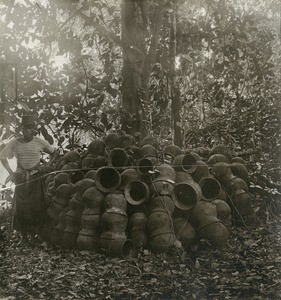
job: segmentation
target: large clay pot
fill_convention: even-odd
[[[121,177],[117,170],[111,167],[102,167],[97,170],[96,177],[96,185],[97,187],[101,192],[108,193],[115,191],[120,185],[121,183]]]
[[[173,223],[174,227],[175,234],[177,239],[181,242],[183,247],[187,249],[191,249],[190,248],[194,243],[196,239],[196,233],[194,229],[187,219],[185,218],[175,218]]]
[[[137,171],[138,171],[140,175],[146,176],[147,175],[151,172],[153,171],[154,167],[155,166],[157,162],[157,158],[153,157],[144,157],[146,158],[142,158],[137,161]]]
[[[102,231],[104,232],[119,233],[117,234],[125,233],[126,227],[128,222],[128,218],[126,213],[122,210],[112,207],[114,208],[107,209],[103,214],[101,220]]]
[[[231,179],[226,182],[225,183],[224,185],[227,192],[230,196],[236,191],[241,189],[247,192],[249,191],[249,188],[247,184],[244,180],[239,177],[235,176],[234,175]]]
[[[141,181],[137,180],[134,180],[127,183],[124,189],[124,194],[126,201],[132,205],[139,205],[143,203],[148,200],[150,195],[150,191],[148,185],[145,183]]]
[[[163,150],[164,160],[165,158],[170,160],[169,158],[171,158],[173,162],[173,160],[174,158],[179,155],[183,153],[182,152],[181,148],[175,145],[167,145],[169,146],[165,146]]]
[[[240,177],[242,179],[248,184],[249,182],[249,176],[248,171],[245,165],[241,163],[236,162],[232,162],[230,165],[231,170],[234,176]]]
[[[87,156],[83,159],[82,164],[82,169],[89,169],[91,168],[94,161],[94,157],[92,156]]]
[[[215,178],[222,182],[225,182],[231,178],[229,177],[233,175],[229,164],[225,162],[218,162],[214,164],[213,164],[211,168],[211,171]]]
[[[54,178],[54,187],[55,191],[57,189],[59,185],[63,184],[67,184],[71,183],[70,180],[69,174],[65,173],[61,173],[57,174]]]
[[[200,229],[199,233],[199,237],[202,238],[208,239],[210,242],[216,246],[220,247],[225,246],[229,238],[229,232],[225,225],[221,222],[213,222]]]
[[[219,145],[214,145],[212,149],[210,150],[210,154],[211,156],[215,154],[219,154],[223,155],[229,160],[230,160],[232,155],[231,156],[231,152],[230,149],[226,146],[222,144],[217,144]]]
[[[249,193],[244,190],[241,189],[235,190],[229,199],[228,203],[230,206],[232,210],[234,218],[239,220],[242,217],[246,215],[252,214],[253,210],[251,202],[251,197]]]
[[[178,172],[183,171],[189,173],[193,173],[196,169],[196,161],[197,161],[194,155],[190,154],[182,154],[177,156],[176,155],[174,162],[174,169]]]
[[[218,219],[227,227],[229,227],[231,224],[231,209],[229,205],[228,205],[226,201],[219,199],[217,199],[210,202],[216,206],[217,214]]]
[[[163,209],[167,211],[172,215],[175,209],[175,205],[174,202],[170,196],[165,196],[161,195],[163,196],[156,196],[151,198],[148,204],[149,210],[152,211],[156,209]]]
[[[214,154],[210,156],[207,162],[208,165],[211,166],[215,164],[220,162],[229,163],[229,159],[225,156],[222,154]]]
[[[202,196],[202,192],[200,187],[197,183],[190,181],[188,182],[176,183],[172,192],[172,198],[176,206],[177,207],[182,210],[189,210],[195,206],[197,202],[197,201],[201,200]]]
[[[190,214],[190,218],[189,220],[191,224],[197,231],[199,230],[208,224],[212,222],[218,222],[216,206],[209,202],[205,201],[199,201],[191,211]]]
[[[106,151],[108,151],[108,152],[113,149],[117,147],[118,142],[119,138],[119,135],[116,133],[112,132],[110,133],[106,135],[108,136],[106,136],[104,141],[106,145]]]
[[[99,235],[96,234],[93,230],[85,228],[80,230],[77,239],[77,246],[78,250],[82,251],[84,250],[89,251],[93,251],[97,252],[100,248],[100,240]]]
[[[114,148],[116,149],[112,149],[109,154],[109,166],[115,167],[116,168],[125,167],[128,163],[129,158],[128,157],[127,153],[121,148]]]
[[[157,158],[158,156],[158,150],[156,148],[149,144],[142,146],[140,150],[140,157],[143,158],[149,157],[153,157]]]
[[[202,179],[198,183],[201,188],[202,194],[202,199],[209,201],[215,200],[219,194],[221,189],[221,186],[218,180],[217,180],[213,177],[206,177]]]
[[[153,210],[148,217],[147,227],[148,229],[149,235],[156,235],[161,233],[172,232],[173,230],[172,218],[170,214],[167,210],[158,208],[154,210]]]
[[[120,191],[116,191],[114,192],[106,195],[106,196],[104,200],[104,206],[105,210],[112,209],[117,209],[123,211],[125,214],[127,207],[127,202],[124,195]]]
[[[191,174],[181,171],[182,172],[177,172],[176,175],[175,182],[178,183],[187,182],[191,181],[194,182],[193,177],[192,178]]]
[[[98,187],[90,187],[83,193],[82,197],[82,201],[86,207],[91,208],[95,211],[96,214],[100,214],[102,212],[104,203],[104,195],[96,188]]]
[[[149,244],[151,251],[157,253],[164,252],[173,247],[174,247],[177,240],[175,235],[174,232],[168,231],[169,232],[164,232],[159,234],[153,235],[149,237]]]
[[[193,173],[192,174],[193,179],[197,182],[198,182],[203,178],[208,177],[210,176],[209,167],[205,162],[201,161],[196,161],[196,167]]]
[[[104,155],[104,152],[106,145],[102,140],[95,140],[91,142],[90,143],[87,148],[87,152],[93,157],[102,156]]]
[[[129,169],[124,170],[121,174],[121,184],[119,188],[120,190],[124,190],[125,185],[131,181],[136,180],[140,180],[140,175],[136,169],[129,168]]]

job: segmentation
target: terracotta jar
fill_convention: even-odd
[[[124,190],[124,195],[127,202],[132,205],[139,205],[145,202],[149,199],[150,195],[150,191],[148,185],[145,183],[139,180],[133,180],[129,182],[128,182],[125,187]]]
[[[217,180],[213,177],[209,176],[202,179],[198,183],[201,188],[202,194],[202,199],[208,201],[210,201],[215,200],[220,193],[221,189],[221,186],[218,180]]]
[[[119,188],[119,187],[121,183],[121,177],[117,170],[111,167],[106,166],[98,169],[96,173],[96,185],[97,187],[101,192],[108,193],[112,192]]]
[[[181,154],[177,156],[176,155],[174,162],[174,168],[177,172],[184,171],[182,172],[193,173],[196,169],[196,163],[197,161],[195,156],[191,154]]]

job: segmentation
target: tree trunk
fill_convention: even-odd
[[[131,134],[140,133],[145,129],[145,114],[143,96],[143,91],[145,88],[143,85],[143,79],[142,77],[144,69],[146,55],[145,50],[146,45],[145,40],[147,28],[147,16],[142,8],[146,4],[147,0],[137,1],[139,0],[123,0],[121,9],[122,31],[123,64],[122,98],[122,106],[123,112],[122,125],[122,129]]]
[[[171,98],[172,104],[171,106],[172,112],[173,136],[174,144],[180,147],[184,146],[183,145],[182,130],[182,125],[181,114],[182,108],[180,96],[180,90],[178,80],[176,76],[175,64],[176,58],[176,17],[174,13],[172,13],[170,21],[170,34],[169,57],[170,61],[169,64],[170,72]]]

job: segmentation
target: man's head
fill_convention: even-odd
[[[22,118],[22,132],[25,139],[26,140],[31,140],[33,138],[35,129],[35,124],[34,117],[31,115],[24,115]]]

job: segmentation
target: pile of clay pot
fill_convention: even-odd
[[[245,159],[234,157],[224,145],[217,145],[211,149],[183,150],[174,145],[169,145],[160,150],[155,140],[149,137],[144,139],[137,145],[134,138],[127,134],[120,136],[114,133],[109,133],[104,140],[98,139],[89,143],[85,155],[72,150],[62,156],[55,166],[55,171],[46,178],[47,192],[47,200],[46,219],[40,235],[49,245],[65,248],[107,253],[111,257],[124,257],[132,256],[136,249],[147,249],[157,253],[165,251],[173,247],[183,247],[188,250],[201,239],[207,240],[215,246],[223,246],[227,243],[232,222],[236,225],[252,225],[254,217],[250,194],[248,192],[249,180]]]

